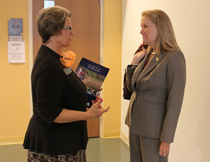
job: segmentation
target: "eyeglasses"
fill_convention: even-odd
[[[72,31],[72,27],[68,26],[63,28],[69,30],[70,33]]]

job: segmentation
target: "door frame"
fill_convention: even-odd
[[[28,50],[29,56],[29,79],[30,83],[29,87],[30,87],[29,91],[30,101],[30,114],[32,117],[33,111],[32,101],[31,84],[31,73],[33,65],[33,24],[33,14],[32,1],[34,0],[28,0],[28,19],[29,25],[28,23],[29,31],[29,43],[28,41],[29,47],[29,52]],[[103,51],[103,47],[104,41],[103,43],[104,37],[104,0],[100,0],[100,64],[103,64],[103,55],[104,55]],[[103,116],[99,118],[100,126],[100,131],[99,133],[101,138],[103,134]],[[102,98],[103,98],[103,91],[100,93]]]

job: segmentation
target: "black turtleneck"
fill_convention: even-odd
[[[86,88],[82,81],[76,76],[75,72],[70,69],[66,69],[60,62],[60,56],[52,50],[46,46],[42,45],[38,52],[31,75],[32,85],[33,111],[33,115],[31,118],[25,137],[24,144],[23,143],[24,148],[37,153],[41,153],[54,155],[75,154],[79,150],[86,149],[87,139],[87,126],[86,121],[82,121],[60,124],[54,123],[55,118],[60,114],[63,108],[73,110],[82,111],[86,111],[86,103],[87,97]]]

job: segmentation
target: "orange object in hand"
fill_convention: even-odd
[[[63,65],[67,67],[71,67],[74,63],[76,56],[76,54],[74,52],[70,51],[66,51],[61,53],[61,57],[60,60]]]

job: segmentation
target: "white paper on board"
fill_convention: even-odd
[[[16,42],[12,41],[9,41],[8,44],[8,62],[11,63],[25,63],[25,42],[21,41]]]

